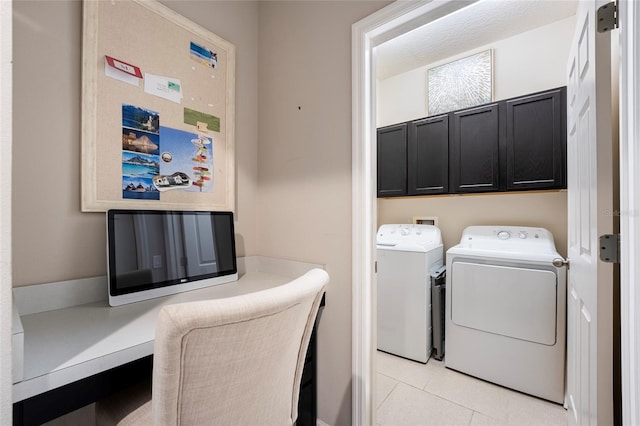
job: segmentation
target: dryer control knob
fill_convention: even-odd
[[[410,234],[410,229],[408,228],[402,228],[401,231],[401,235],[405,236]]]
[[[520,231],[519,234],[519,238],[522,239],[526,239],[527,237],[527,232],[523,231]]]
[[[508,231],[500,231],[497,233],[497,237],[500,239],[504,240],[509,239],[511,235],[510,234]]]

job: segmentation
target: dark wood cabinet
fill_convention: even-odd
[[[506,117],[506,148],[507,190],[566,188],[566,88],[560,88],[542,93],[509,100],[505,101]]]
[[[447,114],[414,121],[409,123],[408,136],[408,169],[407,173],[408,195],[423,195],[447,193],[449,189],[448,172],[448,153],[449,131],[448,116]]]
[[[378,158],[377,193],[378,197],[413,195],[555,189],[566,188],[566,86],[528,95],[377,129]]]
[[[403,123],[378,129],[377,134],[377,197],[386,197],[407,195],[407,124]]]
[[[495,103],[451,113],[453,123],[450,135],[451,155],[449,164],[452,192],[461,193],[495,191],[500,190],[499,170],[500,166],[499,157],[500,146],[499,141],[499,105]]]

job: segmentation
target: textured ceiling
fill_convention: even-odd
[[[382,80],[447,58],[515,35],[565,18],[575,14],[578,0],[482,0],[457,12],[386,42],[376,48],[376,70],[378,79]]]

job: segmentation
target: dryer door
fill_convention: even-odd
[[[555,271],[511,266],[500,266],[459,261],[453,263],[451,274],[451,317],[454,324],[469,328],[546,345],[554,345],[556,341],[557,278]]]

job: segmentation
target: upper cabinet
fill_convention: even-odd
[[[385,197],[407,195],[407,123],[378,128],[377,135],[377,197]]]
[[[408,136],[408,195],[423,195],[447,193],[449,189],[448,162],[448,151],[449,131],[448,116],[447,114],[414,121],[409,123]]]
[[[456,193],[463,193],[566,188],[566,87],[551,90],[391,126],[378,129],[378,197]]]
[[[453,123],[450,142],[451,148],[451,160],[449,164],[452,187],[452,192],[479,192],[496,191],[500,190],[499,173],[499,153],[500,149],[499,142],[499,112],[498,103],[468,109],[452,113]]]
[[[562,188],[566,188],[566,91],[564,87],[550,91],[505,101],[506,117],[506,136],[507,190]]]

